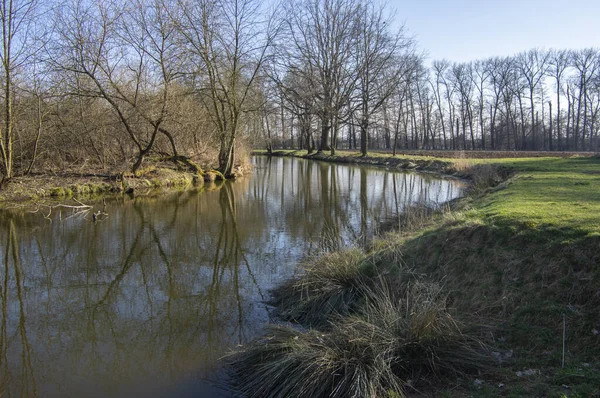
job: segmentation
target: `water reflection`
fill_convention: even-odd
[[[7,393],[6,388],[12,380],[24,380],[18,394],[22,396],[37,396],[37,388],[32,363],[32,348],[28,337],[26,323],[26,312],[24,306],[24,284],[22,268],[19,253],[18,238],[14,220],[9,216],[6,225],[7,232],[3,252],[3,268],[0,291],[0,296],[2,311],[2,316],[0,330],[0,393]],[[8,360],[9,347],[14,345],[20,346],[20,366],[11,367]],[[9,319],[9,313],[14,316]]]
[[[106,202],[107,219],[96,223],[84,218],[60,219],[57,213],[51,223],[38,214],[3,213],[0,217],[1,262],[0,293],[2,312],[0,335],[0,396],[127,396],[134,394],[157,396],[213,394],[217,391],[201,379],[214,374],[217,361],[233,347],[257,336],[269,318],[269,310],[263,303],[268,290],[293,275],[297,263],[303,256],[365,239],[372,235],[378,222],[386,220],[415,202],[439,203],[459,196],[461,187],[451,182],[412,174],[391,173],[376,169],[342,166],[284,158],[256,158],[256,173],[250,178],[219,186],[204,192],[179,192],[152,198],[118,198]]]
[[[325,162],[304,161],[288,158],[265,158],[256,159],[262,180],[252,180],[251,200],[265,203],[265,217],[276,217],[287,225],[277,224],[280,232],[286,235],[279,238],[291,240],[294,245],[301,245],[309,253],[337,249],[350,244],[368,241],[373,235],[381,222],[392,220],[406,208],[412,205],[421,204],[435,206],[460,196],[464,185],[457,182],[421,174],[392,172],[378,168],[343,166]],[[302,241],[308,242],[308,247],[304,247]]]

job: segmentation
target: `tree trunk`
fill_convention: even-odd
[[[587,96],[588,98],[587,91],[587,82],[583,89],[584,91],[583,100],[584,104],[583,115],[583,121],[581,137],[581,149],[585,151],[586,150],[585,141],[586,132],[588,117],[588,106]],[[590,131],[590,135],[591,137],[591,133]]]
[[[219,153],[219,171],[227,178],[232,176],[233,167],[235,159],[235,134],[232,133],[228,140],[227,137],[223,137],[221,141],[221,145]]]
[[[270,155],[272,152],[272,142],[271,131],[268,118],[268,114],[266,114],[266,110],[265,112],[263,112],[264,123],[264,127],[266,131],[267,135],[266,143],[267,151]]]
[[[557,115],[556,119],[557,131],[557,150],[561,151],[563,147],[562,143],[561,130],[560,109],[560,80],[561,79],[557,78]]]
[[[367,114],[363,114],[361,118],[360,128],[361,136],[361,155],[366,156],[368,152],[368,127],[369,123],[368,116]]]
[[[570,97],[569,92],[569,88],[567,88],[567,100],[568,106],[567,115],[566,136],[566,144],[565,146],[567,151],[571,150],[570,149],[570,126],[572,115],[572,109]]]
[[[12,81],[10,59],[10,52],[5,43],[4,54],[4,93],[5,97],[4,102],[4,138],[0,141],[2,154],[2,183],[9,181],[13,176],[13,101],[11,93],[11,85]]]
[[[325,151],[329,149],[329,144],[330,122],[329,117],[322,117],[321,120],[321,144],[319,150],[319,152]]]
[[[576,151],[578,150],[579,140],[580,129],[581,109],[581,102],[583,82],[580,82],[579,92],[578,99],[576,114],[576,117],[574,133],[574,145],[575,143],[574,150]]]
[[[281,112],[280,113],[281,120],[282,138],[282,145],[283,149],[287,149],[286,136],[285,119],[283,103],[283,97],[281,97],[281,101],[280,108]]]
[[[520,96],[518,96],[519,108],[520,113],[521,129],[521,141],[520,150],[525,150],[526,148],[526,139],[525,126],[524,122],[525,122],[523,107],[522,101]]]
[[[384,122],[384,132],[385,144],[387,150],[391,149],[391,135],[390,122],[388,114],[387,106],[383,105],[382,109]]]
[[[552,132],[552,105],[550,101],[548,102],[549,108],[549,115],[550,119],[549,123],[548,142],[549,151],[553,151],[554,150]]]
[[[331,155],[334,156],[337,148],[337,144],[339,132],[339,123],[336,117],[332,122],[331,142],[330,151]]]
[[[480,102],[479,111],[480,124],[481,140],[481,149],[484,150],[486,149],[486,143],[484,127],[483,113],[484,109],[484,104]]]
[[[533,150],[537,150],[536,145],[536,134],[535,127],[537,123],[535,122],[534,107],[534,101],[533,88],[530,92],[530,96],[531,116],[531,135],[532,145],[531,149]]]

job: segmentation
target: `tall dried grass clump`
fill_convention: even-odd
[[[432,223],[436,214],[440,214],[445,211],[445,208],[435,208],[424,203],[422,204],[417,204],[407,207],[398,217],[397,230],[402,233],[411,233],[421,229]]]
[[[471,159],[467,158],[463,150],[460,154],[458,158],[452,161],[452,169],[457,175],[465,177],[472,181],[472,188],[476,190],[483,190],[490,187],[493,187],[504,181],[509,177],[510,173],[508,169],[497,164],[487,163],[476,163]]]
[[[391,370],[390,358],[378,354],[379,345],[370,345],[368,337],[355,339],[356,329],[343,329],[339,327],[327,333],[311,330],[303,333],[289,326],[272,326],[264,340],[255,343],[238,355],[232,366],[238,392],[249,398],[278,398],[289,397],[308,398],[329,397],[333,398],[360,397],[375,397],[400,396],[403,387],[402,382]]]
[[[332,315],[346,315],[353,309],[362,295],[362,291],[368,282],[368,267],[365,253],[357,248],[343,251],[325,254],[306,265],[302,275],[285,283],[273,291],[271,303],[276,307],[276,315],[284,320],[296,322],[306,326],[319,327],[327,326]]]
[[[437,380],[449,375],[466,374],[485,366],[488,360],[486,345],[478,339],[465,332],[467,328],[452,315],[447,306],[447,299],[440,286],[434,283],[417,281],[406,282],[398,279],[382,281],[369,290],[360,312],[356,318],[357,325],[362,324],[364,330],[373,330],[374,341],[379,341],[386,351],[386,355],[390,355],[394,358],[393,365],[393,372],[404,380],[427,381]]]
[[[424,203],[407,206],[402,211],[402,212],[395,217],[382,223],[379,229],[379,233],[391,232],[397,232],[403,234],[409,234],[421,229],[430,224],[434,221],[436,215],[445,212],[446,207],[436,208]]]
[[[265,337],[234,356],[231,366],[238,391],[246,397],[404,397],[407,391],[422,384],[428,384],[446,376],[466,373],[484,365],[486,356],[483,344],[463,332],[463,325],[454,319],[446,307],[446,299],[437,285],[417,282],[406,284],[398,280],[391,281],[378,278],[376,285],[362,285],[363,299],[352,315],[333,318],[330,328],[325,331],[314,330],[301,331],[289,326],[272,326]]]
[[[475,190],[484,190],[497,185],[506,180],[509,174],[507,169],[497,165],[487,163],[483,163],[472,166],[468,171],[468,175],[472,181],[472,185]]]
[[[469,158],[467,158],[465,151],[460,151],[458,155],[455,159],[452,160],[453,167],[456,172],[461,173],[465,172],[473,167],[473,160]]]

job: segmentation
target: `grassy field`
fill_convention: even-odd
[[[417,396],[600,397],[600,157],[460,159],[402,156],[390,161],[390,154],[373,154],[366,159],[352,153],[340,153],[329,161],[378,163],[393,168],[410,164],[424,170],[452,172],[479,181],[469,195],[449,210],[425,217],[405,217],[413,221],[399,220],[400,229],[377,238],[368,251],[354,250],[325,256],[307,264],[305,274],[274,292],[274,303],[282,319],[302,325],[302,329],[276,330],[235,357],[240,364],[259,363],[263,365],[243,367],[249,374],[239,387],[251,396],[259,386],[246,380],[260,380],[267,368],[277,372],[266,376],[275,387],[297,373],[343,395],[359,389],[358,396]],[[296,390],[306,392],[306,396],[324,394],[294,379]],[[282,396],[267,388],[259,396]],[[314,366],[322,360],[327,366]]]
[[[399,238],[402,242],[403,260],[435,280],[443,280],[458,313],[476,316],[496,329],[491,340],[499,350],[512,353],[510,359],[490,378],[496,382],[477,385],[481,396],[600,396],[600,311],[600,176],[600,158],[537,158],[482,160],[473,163],[499,164],[512,170],[516,176],[498,189],[494,188],[466,200],[462,210],[456,210],[441,217],[435,225],[410,237]],[[563,318],[566,327],[565,354],[565,368],[562,368],[562,348]],[[528,370],[535,371],[529,376],[522,376]]]

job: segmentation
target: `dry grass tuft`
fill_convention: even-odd
[[[345,317],[338,316],[327,331],[311,330],[303,332],[288,326],[271,326],[266,337],[249,346],[232,358],[231,366],[239,393],[249,397],[404,397],[407,389],[451,375],[463,374],[486,365],[485,345],[462,332],[462,325],[452,317],[446,307],[445,297],[437,285],[421,283],[405,284],[400,281],[378,279],[376,285],[362,285],[363,299],[353,315]]]
[[[277,315],[285,320],[297,322],[304,325],[316,327],[327,326],[332,315],[344,315],[350,313],[362,295],[362,289],[367,283],[368,278],[364,272],[367,268],[365,264],[366,256],[360,249],[353,249],[344,251],[325,254],[308,265],[300,277],[289,281],[273,291],[271,303],[276,307]]]
[[[483,190],[490,187],[493,187],[506,180],[508,176],[508,171],[501,167],[500,166],[488,163],[482,163],[473,166],[467,171],[473,183],[473,188],[477,190]]]
[[[459,173],[465,172],[466,171],[472,168],[474,164],[473,160],[471,158],[467,158],[465,151],[461,151],[457,153],[456,158],[452,160],[452,164],[455,171]]]

